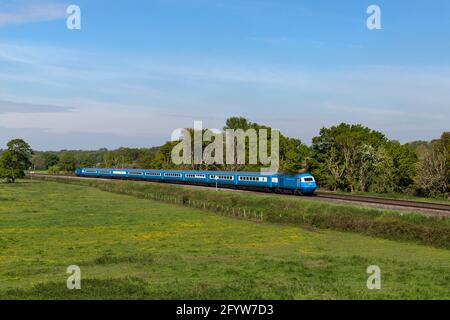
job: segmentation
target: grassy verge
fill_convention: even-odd
[[[367,208],[357,206],[318,202],[302,198],[262,194],[216,191],[212,189],[160,184],[109,180],[70,180],[52,177],[45,180],[62,182],[94,187],[106,191],[130,195],[194,207],[251,220],[306,226],[343,231],[348,231],[395,240],[412,241],[439,247],[450,248],[450,219],[429,217],[418,214]]]
[[[380,239],[349,233],[253,222],[229,218],[198,209],[101,191],[97,188],[40,181],[27,181],[14,185],[0,184],[0,299],[423,299],[450,299],[450,250]],[[366,286],[368,275],[365,270],[371,265],[378,265],[382,272],[382,290],[369,291]],[[69,291],[66,287],[68,265],[79,265],[82,273],[81,290]],[[128,187],[142,188],[131,183]],[[145,188],[153,188],[159,185],[150,185]]]

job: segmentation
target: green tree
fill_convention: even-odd
[[[287,173],[298,173],[305,170],[307,157],[309,156],[309,150],[307,146],[302,143],[300,139],[287,137],[280,133],[280,142],[279,146],[280,166],[279,171]],[[250,129],[254,129],[256,133],[260,133],[260,130],[267,130],[268,136],[268,143],[267,150],[270,155],[271,148],[272,128],[252,122],[242,117],[232,117],[227,120],[224,129],[224,131],[231,129],[234,130],[242,129],[244,132]],[[259,171],[264,165],[260,162],[261,160],[258,155],[258,165],[239,165],[237,164],[223,167],[226,170],[238,171],[242,170],[249,171]],[[249,160],[249,154],[250,146],[247,140],[245,148],[246,149],[247,161]],[[235,161],[237,161],[237,157],[235,152]],[[258,140],[258,151],[260,147]],[[235,141],[235,145],[237,145],[237,141]]]
[[[403,192],[414,186],[414,179],[417,173],[418,161],[419,161],[418,156],[416,152],[413,147],[409,144],[402,145],[397,141],[390,141],[386,147],[388,153],[392,160],[392,176],[394,180],[395,191],[399,192]]]
[[[402,145],[396,141],[390,141],[381,133],[360,125],[351,125],[343,123],[339,125],[321,129],[319,136],[313,138],[312,154],[308,163],[308,167],[316,177],[321,186],[334,190],[383,192],[398,191],[403,191],[413,186],[418,158],[414,148],[409,145]]]
[[[76,169],[77,163],[77,162],[75,158],[75,154],[72,152],[63,152],[60,157],[59,162],[57,165],[62,171],[67,172],[72,172]]]
[[[31,165],[31,159],[33,152],[31,148],[28,143],[21,139],[15,139],[10,141],[7,145],[7,150],[2,155],[0,159],[0,178],[6,179],[8,183],[14,183],[17,179],[25,177],[25,170],[29,169]]]
[[[450,190],[450,145],[450,132],[446,132],[442,134],[441,138],[431,142],[430,148],[422,158],[417,175],[415,180],[417,191],[420,195],[431,196],[437,196],[446,195]]]
[[[52,152],[47,152],[49,153],[45,153],[44,156],[45,168],[47,169],[50,167],[57,165],[59,161],[59,159],[58,155]]]
[[[280,171],[287,173],[298,173],[305,169],[306,165],[306,161],[309,155],[309,148],[302,143],[300,139],[290,138],[280,135]]]
[[[367,191],[371,186],[372,181],[370,176],[374,168],[379,166],[378,162],[385,155],[380,151],[380,147],[386,144],[387,140],[385,136],[381,133],[370,129],[361,125],[351,125],[343,123],[329,128],[322,128],[319,136],[313,138],[312,151],[312,156],[309,164],[309,168],[316,177],[320,185],[334,190],[338,189],[352,191]]]
[[[155,158],[156,150],[154,149],[145,149],[140,151],[138,158],[136,160],[136,166],[137,168],[148,169],[152,169],[152,165],[153,161]]]
[[[180,143],[179,141],[174,141],[176,142],[168,142],[161,146],[156,153],[151,165],[153,169],[179,169],[179,167],[176,167],[172,161],[171,156],[172,151],[174,147]]]

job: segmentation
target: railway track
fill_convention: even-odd
[[[316,194],[318,198],[347,201],[356,202],[376,204],[392,206],[404,207],[411,208],[429,210],[433,210],[446,212],[450,214],[450,205],[437,203],[432,203],[406,200],[388,199],[384,198],[361,196],[347,195],[320,192]]]
[[[357,203],[371,205],[394,207],[406,209],[414,209],[429,212],[437,212],[445,216],[450,216],[450,204],[432,203],[407,200],[388,199],[384,198],[361,196],[339,194],[323,192],[317,192],[315,196],[310,198],[316,200],[321,200],[336,201],[352,203]],[[29,174],[30,177],[52,177],[69,179],[84,180],[88,179],[97,180],[106,180],[101,178],[81,178],[71,175],[61,175],[39,174]],[[256,191],[238,190],[233,189],[233,191],[254,192]],[[194,187],[201,187],[203,186],[188,185]]]

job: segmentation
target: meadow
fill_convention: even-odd
[[[450,250],[408,242],[390,240],[353,233],[316,228],[312,226],[301,227],[293,221],[289,224],[251,221],[218,214],[210,211],[104,191],[92,186],[40,181],[21,181],[17,184],[0,184],[0,299],[450,299]],[[70,291],[66,287],[68,265],[79,265],[82,273],[82,289]],[[382,290],[367,290],[367,268],[371,265],[378,265],[382,272]]]
[[[135,181],[91,179],[69,179],[55,176],[38,178],[45,180],[94,187],[104,191],[130,195],[141,198],[151,199],[172,204],[181,204],[185,206],[207,210],[228,216],[237,217],[241,219],[299,226],[348,231],[395,240],[403,240],[450,249],[450,218],[429,216],[415,212],[401,211],[378,208],[371,208],[359,205],[317,201],[308,197],[295,197],[287,195],[264,193],[235,192],[231,190],[223,189],[217,191],[213,188]]]

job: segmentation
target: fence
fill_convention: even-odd
[[[178,197],[170,195],[158,193],[146,193],[145,198],[152,200],[184,206],[192,208],[204,210],[221,214],[225,216],[229,216],[254,221],[263,222],[265,214],[262,210],[254,210],[247,208],[235,207],[217,204],[210,202],[184,198],[185,197]]]

